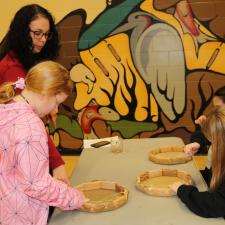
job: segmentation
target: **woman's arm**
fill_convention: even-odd
[[[65,164],[59,152],[55,146],[49,134],[47,133],[48,142],[49,152],[49,163],[50,169],[54,170],[56,168],[60,166]]]
[[[47,133],[48,140],[49,154],[49,164],[51,171],[52,169],[53,177],[55,178],[62,181],[67,184],[70,185],[71,185],[71,183],[65,168],[65,164],[60,154],[54,144],[49,134]]]
[[[12,52],[11,52],[3,58],[0,63],[0,84],[7,82],[14,82],[20,78],[25,78],[26,74],[26,72],[23,66],[22,65],[15,56],[16,55]]]

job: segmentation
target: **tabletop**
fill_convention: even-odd
[[[129,190],[128,202],[123,206],[117,209],[108,212],[94,213],[82,212],[77,210],[64,212],[56,210],[53,215],[49,225],[72,225],[76,224],[81,225],[156,225],[207,225],[225,225],[224,218],[203,218],[196,215],[189,210],[180,200],[177,196],[167,197],[159,197],[146,195],[138,190],[135,186],[136,177],[148,170],[166,168],[183,170],[190,174],[199,190],[202,191],[207,190],[207,186],[204,180],[192,161],[184,164],[172,165],[160,165],[149,161],[148,156],[149,151],[154,148],[166,146],[184,146],[182,139],[174,137],[166,137],[163,138],[129,139],[123,140],[123,152],[119,153],[112,153],[110,147],[92,148],[88,148],[83,150],[76,168],[72,176],[72,182],[74,186],[84,182],[88,182],[94,180],[104,180],[113,181],[120,184]]]

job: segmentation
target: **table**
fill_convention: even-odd
[[[112,153],[109,147],[104,147],[96,149],[84,149],[77,166],[72,176],[72,181],[74,185],[95,180],[108,180],[117,182],[129,189],[129,195],[128,202],[120,208],[111,211],[99,213],[92,213],[76,211],[72,211],[62,212],[58,210],[54,213],[49,225],[137,225],[210,225],[225,225],[224,218],[211,219],[199,217],[191,212],[180,200],[177,196],[167,197],[160,197],[150,196],[143,193],[136,189],[135,184],[136,177],[148,170],[164,168],[174,168],[186,171],[191,175],[197,187],[202,191],[207,190],[207,186],[198,170],[197,170],[192,161],[184,164],[174,165],[158,165],[148,160],[148,152],[152,149],[161,146],[166,146],[170,145],[183,146],[183,141],[179,138],[171,137],[165,138],[132,139],[124,140],[123,149],[123,153]]]

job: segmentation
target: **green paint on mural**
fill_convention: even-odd
[[[57,118],[56,128],[55,128],[51,125],[50,124],[49,129],[51,134],[55,132],[54,131],[58,129],[62,129],[63,130],[69,134],[74,137],[76,137],[80,139],[83,139],[83,133],[81,128],[78,122],[74,120],[71,121],[67,116],[63,115],[58,115]]]
[[[119,121],[107,121],[107,122],[111,127],[113,131],[119,131],[124,138],[131,138],[136,135],[142,132],[154,131],[158,129],[158,125],[156,123],[146,122],[139,122],[133,121],[121,120]],[[54,127],[50,125],[49,128],[51,134],[53,134],[57,129],[61,129],[63,130],[72,136],[81,139],[83,139],[83,133],[78,122],[74,120],[71,121],[67,116],[63,115],[59,115],[57,118],[57,123],[56,128],[52,128]]]
[[[156,123],[148,122],[139,122],[133,121],[121,120],[119,121],[107,121],[107,125],[108,123],[111,127],[113,131],[119,131],[125,139],[126,138],[131,138],[136,135],[142,132],[154,131],[158,129],[158,125]]]
[[[144,0],[126,0],[120,4],[114,7],[113,7],[102,13],[92,26],[84,32],[81,36],[79,40],[79,49],[82,50],[87,49],[91,47],[104,38],[114,30],[126,17],[131,12],[133,8],[141,2]]]

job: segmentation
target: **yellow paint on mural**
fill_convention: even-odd
[[[0,18],[1,27],[0,30],[0,41],[3,39],[9,27],[9,25],[16,12],[23,6],[29,4],[33,4],[35,3],[40,5],[44,7],[50,11],[54,17],[57,23],[68,14],[73,11],[79,9],[84,9],[86,12],[87,17],[86,19],[86,23],[89,24],[106,8],[106,1],[104,0],[98,0],[93,3],[95,4],[90,4],[90,0],[64,0],[63,2],[60,0],[49,1],[47,0],[32,0],[34,1],[26,0],[11,0],[7,1],[3,0],[0,0],[1,13]]]
[[[115,91],[114,101],[113,103],[117,111],[120,115],[125,116],[129,113],[129,106],[126,102],[132,102],[132,97],[130,93],[131,89],[134,92],[137,104],[134,114],[137,121],[142,121],[149,118],[149,107],[148,103],[149,95],[146,85],[137,72],[133,64],[130,53],[129,38],[126,34],[117,34],[119,35],[112,36],[102,41],[97,45],[87,50],[80,52],[83,63],[92,71],[96,79],[93,89],[91,93],[87,93],[87,85],[81,82],[76,84],[77,92],[77,97],[74,104],[75,109],[79,110],[87,106],[91,100],[95,100],[100,105],[110,105],[110,99]]]
[[[159,19],[168,23],[174,27],[178,32],[182,40],[186,62],[186,65],[189,70],[200,69],[208,69],[217,72],[221,73],[225,73],[224,61],[225,55],[225,48],[223,43],[218,41],[212,33],[203,26],[195,19],[194,21],[200,32],[205,35],[206,39],[208,37],[210,41],[206,40],[203,44],[198,43],[196,47],[196,42],[197,42],[191,34],[187,32],[184,32],[180,23],[175,16],[161,11],[157,11],[153,6],[153,0],[146,0],[140,5],[141,9],[150,13]]]

